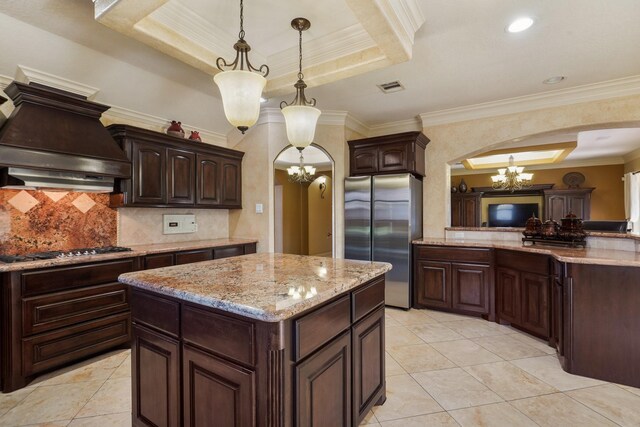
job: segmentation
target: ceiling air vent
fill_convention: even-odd
[[[385,83],[377,85],[383,93],[391,93],[401,91],[405,89],[403,85],[398,81],[393,81],[391,82]]]

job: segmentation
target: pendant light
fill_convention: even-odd
[[[284,101],[279,104],[286,122],[287,136],[290,143],[300,151],[313,142],[317,122],[321,112],[319,109],[315,108],[316,103],[316,99],[307,100],[304,91],[307,86],[303,79],[302,66],[302,32],[310,29],[310,21],[304,18],[296,18],[291,21],[291,26],[299,32],[299,66],[298,79],[294,86],[296,89],[296,96],[294,100],[288,104]]]
[[[244,39],[245,33],[243,27],[243,0],[240,0],[240,26],[239,39],[234,45],[237,54],[233,62],[228,63],[221,57],[217,58],[216,65],[221,72],[214,76],[214,81],[218,86],[221,93],[225,115],[228,121],[244,134],[248,128],[256,123],[260,112],[260,100],[262,92],[266,84],[266,77],[270,71],[266,63],[257,68],[253,67],[248,58],[248,52],[252,49]]]

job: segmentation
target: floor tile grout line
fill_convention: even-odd
[[[509,406],[521,414],[526,418],[528,419],[536,425],[538,426],[542,426],[526,414],[521,411],[516,407],[510,403],[510,401],[505,402],[510,405]]]
[[[31,391],[31,392],[26,395],[21,399],[13,405],[6,411],[2,414],[0,416],[0,420],[6,415],[13,409],[23,402],[26,398],[32,394],[36,389],[35,386]],[[18,391],[20,390],[15,390]]]
[[[97,394],[105,385],[108,380],[108,378],[104,380],[104,381],[100,386],[91,396],[73,416],[71,419],[72,419],[72,422],[76,417],[86,406]]]
[[[621,426],[621,424],[620,424],[615,421],[611,419],[606,415],[598,410],[596,406],[592,407],[586,405],[586,404],[579,400],[568,394],[568,392],[563,392],[566,396],[580,404],[597,413],[606,419],[610,421],[619,426]],[[591,387],[586,387],[589,388],[593,388],[600,387],[606,385],[616,385],[618,384],[609,383],[607,384],[602,384]],[[574,390],[569,390],[569,392],[581,390],[585,390],[583,389],[578,389]]]

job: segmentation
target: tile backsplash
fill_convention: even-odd
[[[72,192],[9,190],[0,190],[0,254],[14,254],[53,250],[65,250],[86,247],[115,245],[117,240],[117,210],[109,208],[109,194],[103,194]]]

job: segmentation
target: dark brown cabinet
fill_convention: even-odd
[[[168,164],[167,175],[168,197],[167,204],[181,204],[192,205],[195,200],[195,154],[184,150],[167,149],[167,160]]]
[[[354,140],[348,142],[350,150],[350,176],[409,172],[418,176],[425,176],[425,150],[429,140],[422,132],[406,132],[397,134]]]
[[[367,415],[365,411],[376,397],[384,393],[385,383],[384,379],[385,371],[385,345],[384,308],[381,307],[355,325],[352,330],[353,379],[353,388],[352,392],[353,400],[353,426],[358,426],[362,420]]]
[[[451,198],[451,227],[481,227],[481,201],[482,193],[452,193]]]
[[[551,334],[551,317],[550,296],[551,290],[550,261],[548,256],[544,255],[497,250],[496,254],[497,272],[496,276],[497,296],[497,315],[499,319],[545,339],[549,339]]]
[[[255,392],[254,388],[255,372],[199,350],[194,347],[184,344],[183,349],[183,366],[182,371],[184,398],[183,406],[184,418],[184,426],[205,426],[210,425],[236,427],[250,427],[256,425],[254,410],[255,404]],[[180,402],[178,397],[174,402]]]
[[[156,426],[177,427],[181,425],[181,418],[180,407],[177,403],[180,398],[180,343],[176,340],[139,325],[134,325],[134,340],[132,346],[132,374],[132,389],[136,392],[132,400],[133,426]]]
[[[255,253],[257,248],[255,243],[240,244],[210,248],[197,249],[187,251],[163,253],[147,255],[143,257],[142,265],[144,269],[151,269],[203,261],[214,259],[218,259]]]
[[[491,300],[492,286],[491,250],[487,249],[448,248],[419,246],[414,248],[414,308],[438,308],[463,313],[493,317]]]
[[[570,212],[574,214],[579,218],[586,220],[590,220],[591,194],[595,188],[586,188],[582,189],[554,189],[544,190],[545,210],[545,220],[553,219],[558,222]]]
[[[133,172],[131,183],[132,187],[132,203],[137,204],[162,204],[166,202],[166,182],[165,178],[166,164],[166,149],[155,145],[141,142],[134,142],[131,148],[132,152]]]
[[[132,162],[132,178],[119,181],[115,192],[111,197],[111,204],[115,207],[137,206],[142,207],[241,208],[241,164],[244,153],[229,149],[182,139],[160,133],[125,125],[112,125],[107,128],[113,137],[118,142]]]
[[[258,425],[297,426],[358,426],[374,405],[383,403],[386,397],[385,369],[384,276],[379,276],[368,282],[291,318],[270,322],[230,313],[136,288],[132,292],[132,317],[134,328],[132,363],[133,368],[134,426],[209,426],[254,426]]]
[[[179,252],[175,254],[175,264],[179,265],[197,262],[209,260],[213,259],[213,251],[210,249],[200,249],[196,250]]]
[[[351,334],[347,332],[317,352],[312,356],[296,366],[295,371],[297,391],[296,396],[297,419],[296,426],[302,427],[325,426],[351,426]]]

